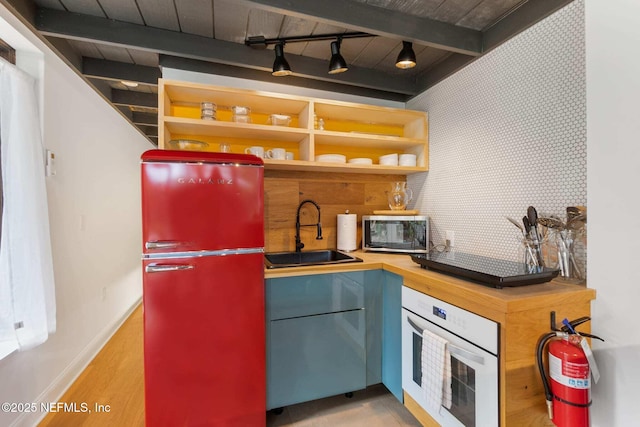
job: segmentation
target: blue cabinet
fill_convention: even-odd
[[[267,369],[267,409],[271,409],[361,389],[382,382],[402,402],[401,373],[401,276],[379,270],[357,271],[270,279],[266,279]]]
[[[403,280],[401,276],[387,272],[383,272],[382,303],[382,336],[381,340],[382,346],[382,381],[392,394],[401,402],[403,402],[402,385],[402,377],[401,330],[401,297]]]
[[[364,284],[363,272],[352,272],[273,279],[266,280],[267,344],[267,409],[275,408],[366,388],[366,369]]]
[[[292,404],[362,389],[366,386],[364,335],[364,309],[274,321],[271,325],[271,339],[274,344],[270,350],[271,359],[268,380],[268,409],[280,407]]]

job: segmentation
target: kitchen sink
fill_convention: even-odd
[[[265,253],[265,266],[270,269],[302,266],[317,265],[340,264],[345,263],[362,262],[362,259],[347,254],[336,250],[318,250],[314,251],[290,252]]]

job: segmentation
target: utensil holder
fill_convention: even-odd
[[[519,247],[519,259],[523,262],[526,271],[534,271],[540,267],[537,256],[537,250],[536,243],[532,239],[528,238],[523,238]]]
[[[565,229],[556,233],[557,241],[558,261],[561,275],[566,278],[583,280],[585,276],[583,263],[581,258],[578,257],[576,253],[576,243],[579,238],[579,234],[575,230]]]

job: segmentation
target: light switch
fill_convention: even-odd
[[[48,177],[57,175],[56,174],[55,161],[55,155],[52,151],[47,149],[46,151],[45,172]]]

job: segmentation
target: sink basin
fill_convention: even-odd
[[[318,250],[314,251],[290,252],[265,253],[265,266],[270,269],[275,268],[280,268],[314,265],[340,264],[345,263],[362,262],[362,259],[334,250]]]

